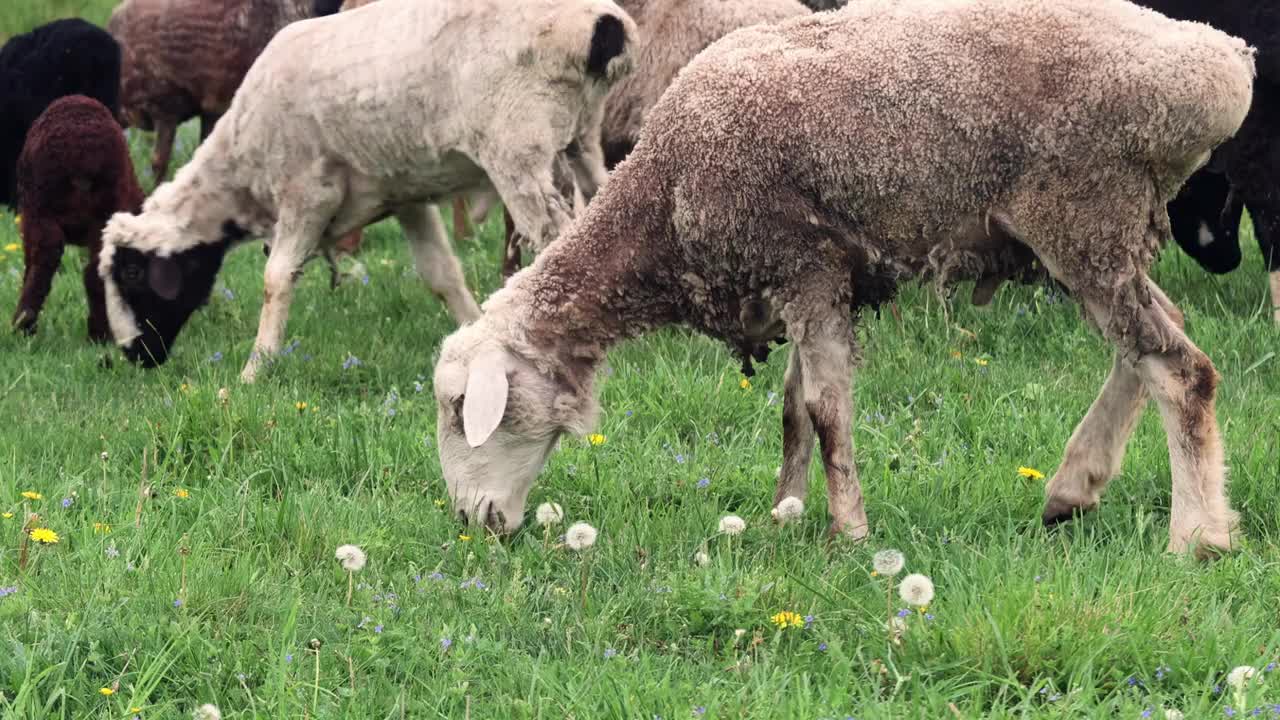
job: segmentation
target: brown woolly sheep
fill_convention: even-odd
[[[122,132],[112,113],[97,100],[74,94],[53,102],[31,127],[17,165],[18,194],[25,262],[24,280],[13,322],[14,329],[30,334],[36,331],[39,314],[47,297],[66,244],[88,248],[88,259],[83,276],[88,304],[88,334],[92,341],[105,342],[110,339],[103,284],[97,272],[103,227],[112,214],[119,211],[134,213],[140,211],[144,196],[138,184]]]
[[[129,126],[157,131],[151,168],[155,183],[163,182],[169,164],[177,127],[191,117],[200,117],[201,141],[208,136],[220,116],[225,113],[246,72],[274,35],[289,23],[312,16],[313,0],[126,0],[113,11],[107,28],[122,46],[121,101],[123,119]]]
[[[511,209],[523,232],[542,246],[554,239],[569,219],[554,168],[582,164],[567,148],[600,144],[586,119],[596,115],[611,85],[628,71],[634,23],[618,6],[608,0],[382,0],[356,11],[295,23],[278,34],[249,71],[226,116],[175,179],[154,191],[139,216],[116,214],[105,229],[101,264],[113,334],[130,360],[151,368],[164,362],[178,333],[209,293],[226,251],[245,238],[265,238],[271,249],[264,273],[264,300],[256,341],[240,378],[249,383],[280,349],[297,276],[308,257],[331,253],[333,244],[345,233],[394,214],[408,240],[418,272],[460,323],[480,316],[434,204],[455,195],[493,186]]]
[[[611,170],[626,157],[637,141],[646,116],[681,69],[699,53],[717,40],[735,30],[757,24],[775,22],[810,13],[798,0],[620,0],[619,4],[636,22],[639,35],[633,72],[616,85],[606,100],[601,127],[605,168]],[[520,268],[520,250],[512,233],[508,231],[503,271],[507,277]]]
[[[1120,466],[1125,444],[1150,394],[1157,402],[1168,437],[1173,486],[1169,549],[1207,551],[1230,548],[1236,521],[1225,496],[1223,454],[1213,405],[1218,372],[1182,330],[1182,315],[1146,275],[1169,230],[1165,204],[1217,146],[1238,130],[1248,110],[1254,70],[1253,52],[1242,41],[1200,24],[1173,21],[1122,0],[861,0],[841,10],[740,30],[711,46],[685,67],[648,117],[640,142],[604,190],[559,240],[485,302],[483,316],[445,339],[435,372],[438,448],[448,492],[462,519],[507,532],[521,526],[526,495],[560,434],[588,431],[598,413],[594,375],[610,346],[662,326],[680,323],[721,339],[746,358],[760,357],[780,335],[793,342],[785,382],[782,466],[774,502],[805,495],[814,438],[821,446],[833,532],[863,539],[869,529],[851,448],[851,393],[858,309],[888,299],[899,282],[928,279],[940,284],[1007,276],[1038,261],[1071,292],[1116,350],[1111,376],[1068,444],[1063,462],[1047,488],[1046,525],[1092,507]]]

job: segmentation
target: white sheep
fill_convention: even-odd
[[[774,501],[804,496],[815,437],[822,449],[833,532],[861,539],[869,530],[852,451],[850,394],[858,310],[890,298],[898,282],[927,278],[940,283],[1009,277],[1039,261],[1079,302],[1117,351],[1111,376],[1066,448],[1065,460],[1048,486],[1046,524],[1093,506],[1120,465],[1124,446],[1150,393],[1160,408],[1169,440],[1173,481],[1170,550],[1230,548],[1235,521],[1225,496],[1223,454],[1213,404],[1218,373],[1182,330],[1181,314],[1146,275],[1169,229],[1164,204],[1213,149],[1237,131],[1250,105],[1254,55],[1243,42],[1203,25],[1176,22],[1121,0],[861,0],[841,10],[740,30],[711,46],[685,67],[647,119],[640,143],[565,235],[485,303],[483,317],[446,338],[435,373],[438,446],[448,493],[463,518],[505,531],[520,527],[526,496],[559,434],[590,430],[598,413],[594,373],[614,344],[665,325],[684,324],[723,340],[747,359],[764,355],[769,342],[783,335],[793,343],[785,383],[784,461]]]
[[[568,165],[581,182],[604,174],[584,161],[600,143],[589,131],[611,84],[627,72],[635,22],[610,0],[383,0],[351,12],[294,23],[277,34],[251,68],[225,116],[187,166],[146,201],[141,215],[116,214],[105,228],[101,264],[113,334],[129,359],[150,367],[164,362],[181,326],[206,299],[226,249],[245,236],[270,238],[262,313],[254,349],[240,377],[251,383],[267,360],[280,350],[295,281],[305,260],[331,246],[346,233],[394,213],[409,241],[418,272],[462,323],[479,316],[433,201],[492,185],[508,205],[521,232],[542,246],[554,239],[570,217],[552,169]]]

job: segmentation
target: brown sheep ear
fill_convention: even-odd
[[[151,289],[162,298],[169,301],[175,300],[180,293],[182,284],[182,274],[177,262],[171,258],[154,256],[150,260],[148,271],[148,280]]]
[[[477,448],[484,444],[499,425],[504,415],[508,392],[504,353],[500,351],[486,352],[471,363],[463,403],[463,417],[464,433],[470,447]]]

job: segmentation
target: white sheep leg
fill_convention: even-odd
[[[251,355],[241,373],[241,382],[253,384],[260,372],[280,350],[297,277],[300,273],[305,256],[293,251],[296,246],[291,243],[277,243],[269,256],[264,274],[264,298],[258,332]]]
[[[437,295],[442,298],[455,320],[462,324],[478,319],[481,314],[479,307],[467,287],[460,263],[452,251],[439,210],[435,205],[412,205],[397,210],[396,215],[408,240],[418,274]]]
[[[1047,526],[1071,518],[1074,512],[1094,509],[1107,484],[1120,470],[1126,445],[1148,400],[1142,381],[1133,365],[1117,353],[1110,373],[1099,395],[1068,441],[1063,460],[1056,473],[1046,486],[1046,503],[1042,518]]]
[[[496,158],[482,165],[512,218],[517,229],[534,252],[539,252],[557,238],[561,230],[568,225],[571,218],[569,205],[557,189],[553,177],[552,164],[557,161],[555,153],[548,153],[543,162],[531,163],[525,157],[522,162],[512,158]]]
[[[608,176],[604,163],[604,155],[601,143],[601,128],[604,105],[601,103],[592,121],[586,124],[584,133],[580,134],[576,141],[578,153],[568,156],[577,188],[581,193],[585,203],[589,204],[599,190],[606,184]]]
[[[821,449],[827,483],[828,505],[832,521],[830,531],[832,536],[842,535],[855,540],[865,538],[869,532],[863,497],[854,462],[851,429],[852,406],[851,389],[853,337],[847,308],[835,307],[827,315],[807,320],[793,333],[794,324],[788,322],[788,336],[794,336],[796,344],[792,352],[799,354],[802,377],[803,401]]]
[[[778,479],[773,505],[777,506],[785,497],[797,497],[803,500],[807,495],[810,462],[816,437],[812,421],[805,405],[803,374],[801,354],[793,349],[790,355],[784,381],[783,417],[783,461]]]

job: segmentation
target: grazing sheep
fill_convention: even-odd
[[[1176,242],[1210,272],[1223,273],[1237,267],[1241,259],[1238,235],[1241,206],[1248,209],[1253,222],[1254,233],[1270,276],[1270,294],[1275,322],[1280,325],[1280,190],[1280,90],[1280,5],[1252,0],[1137,0],[1140,4],[1179,20],[1202,22],[1245,40],[1258,49],[1258,79],[1255,84],[1251,109],[1236,137],[1215,153],[1214,168],[1202,170],[1200,174],[1223,171],[1230,183],[1230,193],[1222,197],[1220,180],[1194,178],[1188,201],[1169,208]],[[1204,203],[1223,197],[1217,212],[1202,210]]]
[[[783,426],[784,460],[775,498],[803,497],[815,436],[822,449],[833,532],[862,539],[869,531],[852,453],[850,393],[858,309],[889,299],[898,283],[924,278],[939,283],[1007,276],[1038,261],[1072,293],[1117,351],[1111,377],[1070,441],[1049,491],[1043,521],[1049,525],[1093,506],[1121,463],[1124,446],[1150,392],[1164,417],[1172,463],[1171,550],[1229,548],[1235,521],[1224,492],[1223,453],[1213,406],[1218,375],[1209,359],[1183,332],[1180,313],[1146,275],[1169,230],[1164,204],[1216,146],[1237,131],[1248,109],[1254,66],[1246,44],[1203,25],[1175,22],[1121,0],[861,0],[841,10],[740,30],[711,46],[685,68],[647,118],[640,142],[603,191],[557,242],[484,303],[485,315],[446,338],[434,376],[440,460],[454,508],[467,520],[508,531],[520,526],[526,496],[560,433],[587,431],[597,416],[594,373],[614,344],[662,326],[680,323],[721,339],[748,360],[764,356],[769,342],[783,335],[793,343],[786,377]]]
[[[30,126],[55,99],[78,93],[95,99],[115,114],[118,110],[121,52],[117,42],[105,31],[81,19],[60,19],[38,27],[28,33],[11,37],[0,50],[0,204],[14,204],[15,166]]]
[[[527,0],[514,5],[498,0],[383,0],[355,12],[295,23],[275,37],[249,72],[228,113],[186,167],[148,199],[140,216],[116,214],[106,226],[100,271],[105,281],[111,329],[129,359],[149,367],[162,363],[183,323],[207,296],[227,248],[248,236],[270,238],[263,306],[257,339],[241,378],[248,383],[280,347],[297,274],[308,257],[330,248],[341,235],[394,213],[410,243],[418,272],[462,323],[480,316],[432,203],[458,193],[494,186],[526,235],[544,244],[555,238],[569,217],[552,175],[559,158],[576,165],[565,149],[594,141],[585,135],[611,84],[627,70],[634,22],[609,0]]]
[[[33,334],[66,245],[87,247],[89,257],[83,277],[89,309],[88,334],[92,341],[104,342],[110,339],[102,280],[97,273],[102,228],[112,214],[118,211],[137,213],[144,201],[121,130],[112,113],[97,100],[74,94],[54,101],[31,127],[17,166],[18,193],[25,262],[25,273],[18,305],[12,322],[16,330]]]
[[[732,31],[755,24],[776,22],[809,13],[808,9],[797,0],[619,0],[619,4],[635,20],[639,34],[633,71],[613,88],[606,101],[601,127],[605,169],[611,170],[626,157],[637,141],[646,115],[682,68],[706,47]],[[520,251],[512,233],[508,232],[502,273],[508,277],[520,268]]]
[[[121,101],[124,119],[131,126],[156,133],[151,169],[156,184],[163,180],[167,171],[178,126],[190,118],[199,116],[202,142],[208,136],[221,115],[225,113],[246,72],[273,36],[289,23],[312,16],[314,0],[125,0],[112,13],[107,28],[122,46]]]

